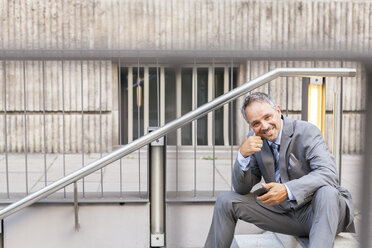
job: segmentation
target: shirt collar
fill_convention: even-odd
[[[274,142],[275,144],[280,145],[282,133],[283,127],[283,119],[281,119],[281,129],[278,136]],[[273,142],[269,141],[268,142],[270,146],[271,146]]]

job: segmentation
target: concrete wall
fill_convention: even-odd
[[[74,209],[72,205],[36,205],[28,208],[10,217],[6,218],[4,225],[4,247],[10,248],[23,247],[55,247],[98,248],[105,247],[140,248],[149,247],[149,208],[145,205],[104,205],[80,206],[79,211],[79,219],[80,227],[79,231],[75,231],[74,220]]]
[[[0,130],[4,130],[7,125],[7,148],[9,152],[24,152],[26,145],[29,152],[43,152],[52,153],[64,151],[68,153],[82,152],[84,144],[84,152],[99,152],[101,148],[100,130],[102,126],[102,152],[111,151],[113,145],[117,144],[118,129],[117,94],[117,73],[113,71],[112,61],[63,61],[63,66],[61,61],[32,61],[7,61],[0,64],[0,112]],[[5,141],[4,132],[0,132],[0,150],[5,152]],[[45,122],[45,138],[44,135],[44,120]],[[100,110],[103,114],[100,120]],[[5,103],[7,112],[5,117]],[[45,121],[42,117],[45,112]],[[84,132],[84,143],[82,137]],[[82,112],[84,117],[82,121]],[[27,129],[25,133],[25,124]]]
[[[75,248],[100,248],[104,247],[117,248],[149,248],[150,240],[149,207],[148,204],[104,205],[84,205],[79,207],[79,218],[80,228],[78,232],[74,230],[74,211],[73,206],[59,205],[47,205],[43,204],[30,207],[6,219],[4,225],[4,246],[8,248],[28,247],[51,248],[62,248],[66,247]],[[166,239],[167,247],[184,248],[203,247],[211,223],[214,204],[167,204],[167,210]],[[251,224],[239,221],[235,233],[238,234],[259,233],[263,231]]]
[[[119,123],[118,116],[118,84],[117,65],[109,61],[63,61],[63,66],[61,61],[45,61],[43,74],[43,61],[9,61],[0,64],[0,109],[0,130],[5,130],[5,118],[7,131],[7,152],[24,152],[27,145],[28,152],[41,152],[54,153],[101,152],[111,151],[118,142]],[[362,149],[364,123],[365,93],[365,80],[362,66],[354,62],[328,61],[288,61],[288,67],[348,67],[357,69],[357,78],[343,78],[344,91],[343,98],[343,152],[348,153],[360,153]],[[284,114],[287,108],[291,117],[300,118],[302,92],[301,78],[288,78],[288,106],[286,106],[286,78],[280,78],[264,86],[260,87],[257,91],[269,92],[280,105]],[[242,84],[278,67],[287,67],[287,61],[255,60],[249,60],[239,65],[238,80],[238,85]],[[333,95],[341,86],[341,78],[328,78],[326,89],[326,108],[327,112],[325,137],[328,145],[332,146],[332,121]],[[244,98],[240,98],[237,103],[235,127],[237,131],[237,144],[242,143],[248,130],[247,126],[240,113],[240,107]],[[5,132],[0,132],[0,151],[5,151]],[[45,113],[45,143],[44,140],[44,111]],[[4,111],[5,103],[7,108],[6,117]],[[100,129],[102,127],[102,147]],[[84,120],[81,119],[83,110]],[[6,77],[4,81],[4,71]]]
[[[48,1],[27,0],[23,1],[0,1],[0,51],[12,51],[22,57],[22,51],[44,49],[56,50],[95,49],[103,50],[120,49],[132,51],[139,50],[231,50],[264,51],[288,49],[299,50],[319,49],[369,52],[372,46],[371,25],[371,2],[366,0],[335,0],[245,1],[241,0],[227,1],[172,0],[132,1],[107,0],[97,1],[90,0],[82,1],[68,0]],[[27,61],[25,66],[26,78],[26,108],[24,107],[23,72],[22,61],[7,61],[7,115],[8,147],[9,152],[23,152],[26,146],[30,152],[62,152],[62,122],[61,61],[49,61],[45,63],[45,77],[46,143],[44,145],[42,81],[42,61]],[[100,152],[100,140],[99,128],[101,121],[98,114],[99,108],[99,61],[83,61],[83,81],[80,62],[64,61],[66,129],[65,152]],[[344,79],[344,106],[343,151],[347,153],[361,153],[363,132],[365,92],[363,68],[359,64],[344,61],[343,66],[358,68],[358,78]],[[117,66],[109,60],[102,60],[103,86],[102,103],[103,151],[109,151],[118,143]],[[247,57],[247,63],[240,65],[240,83],[258,76],[273,68],[287,65],[287,61],[252,61]],[[297,79],[289,79],[289,111],[298,119],[301,99],[301,87]],[[288,61],[288,66],[341,67],[341,61]],[[283,107],[285,81],[279,80],[280,84],[272,83],[270,91]],[[3,64],[0,64],[0,111],[3,110],[4,95]],[[340,85],[339,79],[329,79],[327,99],[331,99],[332,92]],[[246,128],[237,122],[238,138],[244,137]],[[23,114],[25,109],[29,115],[25,121],[29,131],[25,138]],[[0,151],[5,150],[4,135],[0,132]],[[4,111],[0,116],[0,129],[4,130]],[[331,123],[330,113],[327,117],[327,134]],[[81,103],[81,80],[83,82],[83,108]],[[333,103],[327,101],[327,111]],[[84,120],[79,116],[84,108]],[[47,56],[40,52],[40,57]],[[326,137],[328,145],[330,138]]]
[[[371,51],[371,2],[367,0],[279,0],[256,1],[252,0],[223,0],[219,1],[205,0],[174,0],[170,1],[160,0],[147,1],[93,0],[77,1],[73,0],[41,1],[35,0],[19,1],[0,1],[0,48],[7,49],[74,49],[78,48],[91,49],[203,49],[237,49],[254,50],[309,49],[354,50]]]

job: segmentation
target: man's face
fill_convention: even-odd
[[[250,104],[245,110],[246,117],[248,121],[256,135],[261,137],[264,139],[271,141],[275,141],[279,134],[281,129],[281,113],[279,105],[274,109],[270,104],[264,101],[255,101]]]

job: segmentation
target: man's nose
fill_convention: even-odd
[[[260,124],[262,125],[261,128],[265,130],[266,129],[270,126],[269,125],[267,122],[264,121]]]

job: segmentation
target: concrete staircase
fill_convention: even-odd
[[[308,247],[308,239],[304,238],[295,238],[297,237],[287,235],[270,232],[265,232],[261,234],[237,235],[235,235],[231,248],[246,248],[250,247],[265,248],[304,248]],[[359,243],[353,234],[347,233],[342,233],[337,235],[335,240],[334,247],[337,248],[355,248],[359,247]]]

